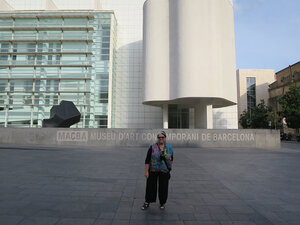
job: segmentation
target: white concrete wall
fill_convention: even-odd
[[[8,11],[13,10],[13,7],[4,0],[0,0],[0,5],[1,11]]]
[[[113,100],[114,108],[112,114],[113,128],[161,128],[163,123],[163,116],[162,109],[158,107],[143,105],[144,86],[143,65],[143,5],[146,0],[100,0],[102,8],[105,10],[114,10],[118,24],[118,45],[116,63],[116,81],[114,91],[115,100]]]
[[[11,145],[31,146],[35,145],[46,146],[65,146],[88,147],[95,146],[99,147],[103,146],[122,147],[147,147],[152,143],[157,140],[157,133],[161,130],[157,129],[68,129],[58,128],[26,129],[0,128],[0,146]],[[280,149],[280,137],[279,130],[248,129],[238,130],[225,130],[177,129],[166,129],[168,143],[174,147],[223,148],[237,148],[241,149],[245,148],[250,149],[261,148],[270,149]]]
[[[226,107],[225,107],[217,109],[213,109],[213,128],[216,129],[237,129],[238,127],[238,109],[237,105],[232,106]]]

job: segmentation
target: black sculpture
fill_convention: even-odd
[[[61,101],[60,105],[53,106],[50,111],[50,118],[48,119],[44,119],[42,123],[42,127],[69,127],[79,122],[80,120],[81,115],[79,111],[77,109],[73,102],[69,101]]]

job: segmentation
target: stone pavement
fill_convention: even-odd
[[[144,160],[147,149],[137,148],[88,148],[82,149],[78,148],[14,147],[0,146],[0,225],[129,225],[229,225],[300,225],[300,145],[293,143],[284,143],[281,150],[247,150],[179,148],[174,148],[174,167],[170,184],[168,202],[164,211],[159,210],[158,204],[152,204],[147,211],[141,211],[140,207],[144,200],[145,183],[144,172]]]

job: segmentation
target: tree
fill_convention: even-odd
[[[264,100],[261,100],[261,101],[257,106],[253,107],[249,110],[244,110],[242,114],[240,115],[240,119],[239,121],[243,128],[269,128],[269,119],[271,110],[270,107],[266,106]]]
[[[270,123],[271,121],[271,127],[272,129],[276,129],[281,127],[281,122],[278,121],[279,117],[278,113],[273,111],[269,112],[268,115],[267,119]]]
[[[300,126],[300,87],[298,86],[290,86],[288,92],[279,99],[279,103],[282,109],[282,115],[286,118],[288,127],[293,128],[299,128]]]

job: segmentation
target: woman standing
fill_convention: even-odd
[[[168,186],[170,177],[170,173],[173,162],[173,151],[171,146],[166,143],[166,134],[163,130],[157,134],[157,141],[155,144],[151,145],[148,151],[147,156],[145,162],[145,176],[147,180],[146,187],[145,201],[141,208],[143,210],[147,209],[152,202],[156,202],[157,192],[157,181],[158,183],[158,188],[160,205],[160,209],[165,209],[165,204],[167,200],[168,196]]]

